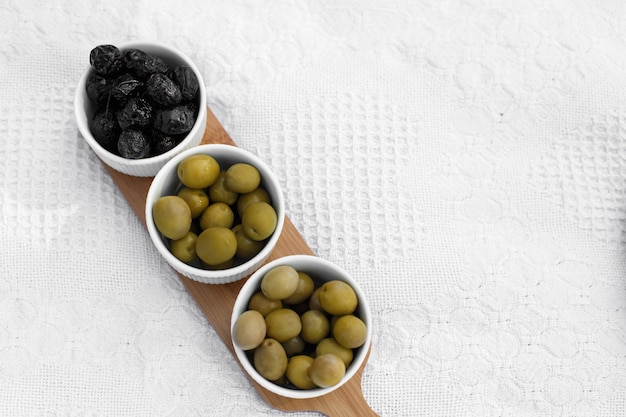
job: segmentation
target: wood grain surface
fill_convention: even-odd
[[[377,416],[364,399],[361,388],[361,376],[367,359],[351,380],[334,392],[312,399],[292,399],[279,396],[268,391],[256,383],[248,376],[249,380],[266,402],[275,408],[284,411],[317,411],[332,417],[357,417]],[[247,278],[233,283],[215,285],[198,283],[181,275],[172,269],[173,273],[177,274],[220,337],[233,355],[233,359],[237,360],[232,346],[230,330],[230,318],[237,294]],[[128,176],[114,170],[105,164],[105,167],[145,227],[145,200],[152,178],[136,177]],[[277,245],[267,262],[285,256],[295,254],[314,254],[301,235],[288,218],[286,218],[283,230]],[[207,127],[202,143],[218,143],[236,146],[209,108],[207,113]]]

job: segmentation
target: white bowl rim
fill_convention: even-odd
[[[201,73],[193,61],[185,54],[175,47],[158,41],[130,41],[118,44],[118,49],[123,50],[134,48],[139,49],[147,47],[152,48],[161,48],[169,51],[175,55],[188,66],[190,67],[198,79],[199,84],[198,113],[196,120],[192,128],[186,135],[183,141],[175,147],[164,153],[150,157],[137,159],[129,159],[113,153],[106,149],[94,138],[86,121],[83,94],[88,77],[92,74],[93,70],[90,65],[87,65],[79,80],[74,96],[74,106],[75,118],[82,136],[94,150],[99,155],[104,155],[111,161],[120,165],[126,165],[140,167],[151,165],[160,162],[164,162],[169,159],[180,151],[181,146],[185,146],[198,132],[198,130],[206,128],[206,120],[207,106],[206,89],[203,78]]]
[[[223,281],[224,277],[244,274],[250,265],[269,256],[281,235],[285,220],[285,201],[279,181],[272,171],[259,157],[248,151],[234,145],[222,144],[200,144],[177,154],[162,167],[154,178],[147,193],[145,209],[145,221],[150,237],[160,254],[165,258],[167,262],[180,272],[195,280],[194,276],[201,276],[204,283],[211,283],[211,280]],[[276,184],[276,196],[272,196],[272,202],[275,208],[279,208],[276,229],[261,251],[251,259],[239,265],[223,270],[199,269],[176,258],[166,246],[154,223],[150,201],[156,201],[157,189],[154,185],[162,182],[169,172],[173,171],[182,160],[191,155],[202,153],[211,155],[214,150],[233,152],[240,155],[244,155],[251,160],[256,167],[261,171],[262,180]]]
[[[236,356],[244,370],[254,381],[269,391],[284,397],[300,399],[316,398],[337,390],[351,379],[356,374],[363,364],[370,350],[372,335],[372,316],[368,299],[356,280],[342,268],[336,264],[314,255],[297,254],[280,257],[265,264],[251,275],[242,286],[236,299],[233,308],[230,325],[231,343]],[[317,388],[306,390],[293,389],[280,386],[266,379],[257,372],[247,357],[245,351],[237,347],[232,339],[233,327],[240,314],[247,309],[247,296],[245,300],[241,297],[247,293],[252,294],[258,286],[260,278],[268,271],[278,265],[292,265],[299,271],[298,265],[309,265],[320,264],[335,271],[340,279],[350,283],[357,295],[359,302],[359,316],[367,324],[366,342],[359,349],[341,381],[336,385],[325,388]]]

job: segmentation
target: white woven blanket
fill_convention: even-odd
[[[153,39],[176,46],[192,58],[205,76],[210,106],[236,143],[267,161],[281,179],[290,218],[316,253],[352,272],[370,298],[374,313],[374,341],[362,382],[365,399],[380,416],[488,417],[551,416],[617,417],[626,415],[626,6],[623,1],[562,0],[332,1],[65,1],[8,0],[0,9],[0,416],[105,416],[109,417],[284,416],[261,399],[175,275],[158,254],[129,205],[77,131],[72,108],[74,89],[94,45]]]

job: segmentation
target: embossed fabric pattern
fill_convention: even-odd
[[[188,1],[84,1],[46,2],[9,0],[0,5],[0,387],[0,416],[314,416],[315,412],[285,413],[272,408],[260,397],[185,288],[151,244],[147,233],[105,169],[78,132],[73,113],[74,90],[94,45],[146,39],[170,43],[186,53],[204,73],[209,106],[237,145],[263,158],[276,173],[284,189],[288,216],[314,252],[352,273],[370,299],[374,315],[373,345],[361,382],[365,401],[381,416],[485,417],[556,416],[618,417],[626,415],[626,4],[622,1],[453,0],[447,1]]]

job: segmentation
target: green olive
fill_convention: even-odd
[[[329,320],[321,310],[310,310],[301,315],[301,336],[304,341],[311,344],[316,344],[328,336],[330,329],[330,325]]]
[[[265,317],[265,321],[267,329],[267,336],[277,340],[280,342],[284,342],[300,334],[302,327],[300,316],[293,310],[285,308],[282,308],[271,312]]]
[[[265,338],[266,332],[266,327],[264,317],[257,310],[247,310],[238,317],[233,327],[233,340],[236,346],[244,350],[250,350],[255,348],[261,344]]]
[[[329,387],[338,384],[345,375],[345,365],[341,358],[336,355],[331,353],[316,356],[309,370],[309,374],[314,384],[320,387]]]
[[[264,317],[271,312],[278,309],[282,308],[282,301],[278,300],[271,300],[266,297],[261,291],[254,293],[248,304],[248,309],[255,310],[259,311]]]
[[[296,336],[286,341],[281,343],[286,352],[288,356],[291,356],[302,353],[306,349],[306,344],[300,336]]]
[[[343,315],[345,316],[338,317],[332,326],[332,334],[336,341],[342,346],[349,349],[354,349],[362,346],[365,342],[367,334],[367,328],[364,322],[359,318],[353,315]]]
[[[271,203],[271,199],[269,193],[262,187],[260,186],[251,192],[239,195],[237,202],[237,211],[240,217],[242,217],[245,210],[250,204],[258,202],[265,202],[269,204]]]
[[[353,313],[357,305],[357,297],[355,291],[350,285],[343,281],[337,280],[332,280],[324,283],[321,287],[319,295],[320,306],[327,312],[332,315],[344,315]]]
[[[223,227],[211,227],[204,230],[198,237],[196,243],[196,252],[199,258],[206,264],[215,266],[229,261],[235,256],[236,250],[236,238],[233,232],[229,228]]]
[[[220,168],[219,164],[212,156],[204,154],[198,154],[194,155],[191,155],[180,162],[177,168],[177,172],[179,179],[184,186],[192,188],[201,189],[211,186],[217,179],[220,172]]]
[[[233,228],[233,232],[234,232],[237,239],[237,249],[236,256],[243,260],[248,260],[252,258],[256,255],[262,250],[265,245],[265,243],[261,241],[256,241],[249,238],[244,232],[241,223]]]
[[[213,265],[210,265],[206,263],[201,260],[201,264],[205,269],[212,270],[223,270],[228,269],[234,266],[235,264],[235,259],[234,257],[224,262]]]
[[[252,204],[246,208],[241,221],[245,232],[251,239],[259,241],[266,239],[275,231],[277,224],[277,214],[273,207],[269,204],[264,202],[258,202]]]
[[[239,194],[230,190],[225,187],[226,171],[221,171],[217,179],[208,189],[208,194],[212,202],[221,202],[226,204],[231,205],[235,204],[238,200]]]
[[[183,199],[189,206],[191,211],[191,215],[193,219],[199,217],[202,213],[209,205],[209,198],[204,190],[200,189],[196,189],[185,187],[179,191],[177,195]]]
[[[322,340],[316,345],[315,351],[315,355],[318,356],[328,353],[333,353],[340,357],[343,361],[347,369],[353,359],[353,350],[344,347],[338,344],[334,338],[330,337]]]
[[[310,296],[308,304],[309,309],[314,310],[322,310],[319,299],[319,295],[321,290],[321,287],[317,287]]]
[[[263,249],[264,245],[260,242],[254,241],[248,238],[243,232],[236,233],[237,243],[237,249],[236,256],[243,261],[247,261],[251,259],[259,253]]]
[[[191,210],[185,201],[181,198],[177,196],[165,196],[159,198],[153,206],[153,214],[154,222],[158,230],[166,237],[174,240],[182,238],[190,229],[191,223]]]
[[[284,373],[280,378],[276,380],[272,380],[271,382],[277,385],[281,386],[285,386],[289,383],[288,382]]]
[[[294,293],[290,296],[284,299],[283,302],[286,304],[294,305],[302,303],[308,299],[309,299],[315,288],[314,282],[310,275],[300,271],[298,271],[299,280],[298,285]]]
[[[260,284],[261,290],[266,297],[273,300],[281,300],[290,296],[296,291],[299,280],[298,272],[292,267],[288,265],[281,265],[273,268],[266,272],[262,279]]]
[[[270,338],[266,338],[254,351],[253,358],[254,367],[263,377],[271,381],[279,380],[284,374],[286,370],[288,361],[287,356],[284,349],[280,343],[274,339]]]
[[[257,168],[250,164],[246,163],[235,163],[226,170],[225,181],[225,186],[231,191],[239,193],[249,193],[258,187],[260,183],[260,174]]]
[[[181,238],[176,240],[172,240],[170,246],[171,251],[174,256],[180,260],[186,263],[190,263],[194,261],[197,257],[195,246],[197,238],[197,235],[190,231]]]
[[[286,370],[286,377],[292,384],[298,388],[307,390],[315,388],[316,386],[311,379],[309,372],[314,360],[313,358],[307,355],[298,355],[290,358]]]
[[[231,208],[224,203],[212,203],[202,213],[199,219],[200,228],[204,230],[211,227],[222,227],[231,228],[234,221],[234,214]]]

